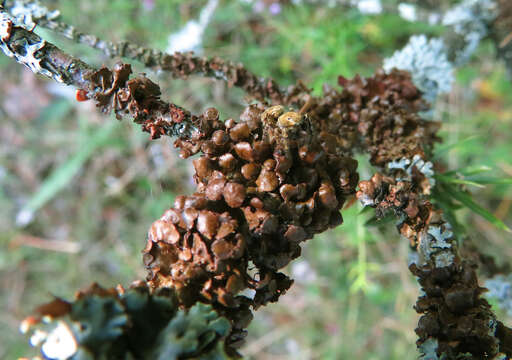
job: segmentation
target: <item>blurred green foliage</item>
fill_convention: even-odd
[[[26,339],[17,333],[18,322],[36,305],[50,300],[49,293],[64,297],[95,280],[107,287],[144,277],[140,254],[147,228],[173,201],[175,195],[192,192],[190,162],[179,161],[169,138],[153,142],[134,125],[104,117],[87,104],[77,104],[68,96],[53,96],[47,81],[37,80],[7,58],[1,55],[0,120],[0,327],[0,358],[10,359],[31,354]],[[251,359],[389,359],[417,357],[414,330],[417,318],[412,307],[418,294],[417,284],[407,270],[408,244],[397,237],[392,218],[376,221],[356,203],[343,212],[345,224],[307,243],[300,258],[287,269],[297,280],[291,291],[279,303],[257,312],[244,353]],[[338,76],[370,75],[386,56],[402,46],[412,33],[438,34],[442,29],[407,22],[393,15],[365,16],[353,11],[322,6],[284,6],[280,14],[255,13],[247,2],[221,1],[204,35],[203,54],[239,61],[257,74],[273,77],[284,85],[301,79],[319,94],[323,83],[336,85]],[[489,44],[483,43],[473,61],[457,72],[457,83],[451,95],[440,99],[435,110],[435,119],[444,122],[441,133],[444,143],[435,154],[450,170],[462,169],[439,178],[436,199],[464,234],[470,235],[478,246],[505,262],[512,252],[508,233],[493,226],[468,209],[467,197],[490,215],[491,222],[512,226],[512,192],[509,184],[512,177],[512,86]],[[178,31],[188,20],[195,19],[207,1],[157,0],[152,10],[145,10],[142,1],[58,0],[45,2],[62,11],[65,21],[107,40],[125,40],[165,50],[169,34]],[[174,80],[165,74],[148,73],[164,88],[164,96],[198,113],[215,103],[223,118],[236,117],[245,103],[242,92],[206,79]],[[113,63],[99,53],[45,32],[53,41],[95,65]],[[34,210],[34,220],[25,227],[14,224],[20,210],[27,206]],[[370,177],[373,169],[363,160],[359,167],[362,180]],[[473,166],[491,170],[468,176],[463,170]],[[34,100],[26,104],[17,102],[27,92]],[[445,192],[457,189],[459,198],[448,197]],[[94,146],[83,143],[99,137]],[[47,245],[56,240],[57,248]]]

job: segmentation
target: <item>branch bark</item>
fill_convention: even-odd
[[[0,46],[6,54],[35,72],[79,88],[78,100],[94,99],[102,112],[114,111],[118,117],[128,114],[155,138],[165,135],[177,137],[176,145],[184,158],[200,153],[200,157],[194,161],[197,192],[191,196],[178,197],[174,206],[152,225],[144,253],[144,263],[149,272],[147,284],[154,291],[168,287],[174,289],[180,305],[190,307],[199,301],[208,301],[216,311],[230,320],[232,332],[226,341],[230,348],[238,345],[252,316],[250,310],[277,300],[293,282],[278,270],[300,254],[300,243],[342,222],[340,210],[349,195],[354,194],[358,176],[351,154],[357,149],[370,153],[372,163],[383,170],[387,176],[377,174],[370,181],[360,182],[358,195],[364,205],[375,206],[378,214],[392,209],[401,219],[399,230],[418,250],[421,260],[410,266],[426,293],[416,304],[417,311],[423,314],[418,325],[419,347],[423,353],[453,359],[470,354],[473,358],[511,356],[510,330],[497,320],[481,293],[474,269],[459,256],[455,240],[448,224],[428,200],[432,166],[427,159],[436,138],[437,124],[422,120],[417,114],[425,105],[407,73],[398,70],[390,73],[377,72],[372,78],[338,79],[343,90],[326,89],[323,97],[313,97],[306,92],[290,93],[273,99],[297,106],[301,110],[288,112],[281,106],[254,105],[247,108],[239,121],[220,121],[216,109],[208,109],[200,116],[160,99],[160,87],[144,76],[130,78],[131,67],[120,63],[111,70],[107,68],[95,69],[62,51],[19,24],[0,8]],[[237,294],[246,287],[256,290],[256,296],[252,299]],[[250,260],[259,270],[259,278],[252,278],[247,271]],[[275,96],[267,89],[260,89],[262,98]]]
[[[1,37],[0,46],[6,55],[31,69],[34,73],[43,75],[68,85],[72,85],[80,89],[76,96],[78,100],[94,99],[103,112],[115,111],[118,117],[128,113],[133,117],[135,122],[142,124],[143,130],[149,132],[154,139],[164,135],[186,138],[200,137],[200,126],[198,118],[176,104],[163,102],[160,98],[161,93],[158,85],[142,75],[129,80],[132,68],[128,65],[118,64],[111,70],[104,68],[98,70],[64,52],[58,48],[22,26],[17,25],[16,21],[3,10],[0,10],[0,31]]]
[[[99,50],[111,58],[121,57],[141,62],[146,67],[169,72],[173,77],[185,79],[191,75],[195,75],[224,81],[230,86],[236,86],[243,90],[250,96],[260,101],[268,99],[277,104],[287,103],[288,93],[294,94],[307,89],[300,83],[285,90],[280,88],[274,80],[256,76],[242,65],[223,60],[217,57],[211,58],[196,56],[191,52],[168,54],[159,50],[146,48],[126,41],[116,43],[102,40],[96,36],[81,32],[74,27],[61,21],[58,12],[51,12],[37,1],[16,0],[7,2],[6,10],[16,14],[18,19],[22,21],[29,27],[37,25],[47,28],[71,40]]]

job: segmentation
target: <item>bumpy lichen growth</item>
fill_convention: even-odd
[[[396,70],[380,71],[370,78],[339,79],[342,90],[325,87],[323,96],[315,97],[301,84],[281,93],[274,82],[254,83],[254,77],[237,78],[241,73],[228,66],[220,70],[230,73],[238,85],[262,90],[261,99],[268,98],[282,105],[259,104],[248,107],[237,121],[230,119],[221,122],[216,109],[209,109],[199,116],[160,98],[160,87],[144,76],[130,78],[131,67],[123,64],[97,70],[66,54],[18,24],[0,9],[0,43],[5,52],[34,71],[80,87],[78,100],[94,99],[103,112],[114,111],[119,118],[128,115],[155,139],[165,135],[177,137],[176,144],[183,159],[199,154],[194,161],[196,192],[189,196],[179,196],[173,207],[151,226],[144,251],[144,263],[148,271],[147,281],[130,290],[93,288],[79,294],[75,304],[57,300],[38,309],[38,315],[25,320],[23,330],[36,329],[32,336],[33,345],[41,345],[44,356],[56,358],[119,358],[128,353],[135,358],[224,358],[226,354],[235,355],[252,315],[250,310],[277,300],[293,282],[278,270],[300,255],[300,243],[341,222],[340,208],[354,191],[358,180],[353,152],[362,151],[370,153],[370,162],[384,172],[359,184],[357,195],[364,204],[375,207],[379,216],[391,210],[399,217],[398,229],[420,253],[409,269],[418,277],[425,294],[417,301],[416,310],[422,314],[418,327],[418,346],[425,356],[454,359],[511,356],[512,331],[497,320],[484,299],[471,264],[461,260],[450,226],[426,198],[434,184],[432,180],[433,166],[427,161],[439,124],[423,121],[417,113],[425,108],[421,91],[439,91],[440,83],[427,84],[427,88],[418,90],[408,73]],[[182,75],[195,71],[198,60],[187,56],[173,64]],[[214,61],[199,64],[214,71],[218,63]],[[254,298],[241,295],[244,289],[254,289]]]
[[[252,105],[243,113],[240,122],[230,120],[220,122],[216,110],[209,108],[200,119],[204,137],[198,140],[177,140],[176,145],[180,147],[182,156],[187,157],[201,151],[202,155],[193,161],[196,172],[197,192],[191,196],[177,198],[174,207],[165,212],[161,219],[155,222],[149,232],[144,261],[150,272],[148,279],[153,288],[170,287],[176,289],[183,304],[191,304],[197,301],[208,301],[227,308],[245,307],[247,303],[255,308],[277,299],[293,282],[278,270],[300,255],[300,244],[314,235],[342,222],[340,210],[347,196],[353,193],[357,178],[355,171],[357,163],[348,157],[336,157],[323,149],[308,118],[295,112],[285,112],[281,106],[266,108]],[[254,289],[256,293],[253,299],[237,295],[246,288]],[[253,263],[258,273],[257,279],[248,273],[249,262]],[[242,319],[242,325],[246,326],[247,321]]]
[[[96,285],[78,294],[74,302],[68,302],[57,298],[53,301],[36,309],[35,315],[26,318],[22,324],[22,331],[31,333],[31,344],[40,348],[42,356],[46,359],[70,360],[87,359],[124,359],[128,358],[145,359],[182,359],[194,357],[217,359],[228,359],[222,340],[227,336],[230,330],[230,325],[228,320],[219,316],[209,305],[197,304],[186,311],[178,309],[176,300],[172,293],[164,291],[153,293],[141,283],[137,283],[127,290],[120,287],[113,289],[104,289]]]
[[[404,158],[411,159],[417,154],[423,159],[437,138],[435,134],[440,124],[426,121],[419,116],[417,112],[428,108],[422,97],[421,93],[412,82],[411,76],[407,72],[394,70],[388,74],[379,69],[373,77],[363,78],[356,76],[352,79],[339,77],[339,83],[343,88],[342,92],[332,88],[326,88],[324,96],[318,100],[317,106],[312,106],[310,112],[311,116],[320,119],[322,131],[320,135],[341,151],[350,152],[357,150],[367,152],[370,156],[370,162],[377,167],[385,167],[390,162]]]
[[[230,324],[228,320],[224,318],[219,318],[218,314],[208,305],[197,303],[187,312],[183,311],[179,311],[176,315],[162,331],[159,335],[153,350],[149,352],[148,359],[163,360],[177,360],[185,358],[196,358],[216,360],[226,359],[227,356],[224,350],[224,345],[218,339],[225,337],[229,334],[230,328]]]
[[[307,92],[290,97],[290,103],[299,110],[282,106],[250,105],[237,120],[220,121],[217,109],[208,109],[200,116],[194,116],[173,104],[167,104],[161,100],[158,86],[145,77],[128,78],[131,71],[128,65],[117,65],[112,71],[106,68],[86,75],[91,83],[86,90],[88,97],[95,99],[103,111],[114,111],[119,117],[129,113],[154,138],[164,135],[178,136],[175,145],[184,159],[200,153],[193,161],[195,169],[196,194],[177,197],[174,206],[152,225],[144,251],[144,263],[149,271],[147,281],[152,289],[169,288],[176,292],[179,302],[188,308],[199,301],[211,303],[217,311],[231,320],[232,331],[228,339],[229,347],[238,346],[245,335],[245,330],[252,317],[250,310],[277,300],[291,285],[292,280],[278,271],[299,255],[301,242],[342,222],[340,211],[348,196],[354,193],[358,178],[356,171],[357,162],[350,157],[354,149],[361,148],[370,152],[372,163],[380,167],[402,157],[423,156],[435,139],[436,124],[423,121],[414,112],[425,107],[420,94],[405,72],[378,73],[372,78],[339,79],[344,90],[326,89],[324,98],[314,98]],[[256,290],[253,299],[240,294],[246,289]]]
[[[430,39],[429,41],[425,35],[411,36],[408,44],[402,50],[394,52],[393,56],[385,60],[383,66],[386,71],[390,71],[394,68],[409,71],[412,75],[414,83],[423,93],[423,97],[429,102],[433,102],[436,98],[438,94],[449,92],[454,79],[453,70],[453,66],[448,59],[447,54],[447,50],[442,39]]]

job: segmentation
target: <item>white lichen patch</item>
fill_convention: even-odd
[[[13,5],[9,10],[12,16],[21,24],[23,24],[30,28],[32,28],[36,26],[38,20],[44,18],[47,20],[57,20],[60,16],[59,10],[51,11],[47,8],[43,6],[37,1],[15,0]]]
[[[9,39],[12,43],[11,35],[15,28],[22,28],[26,29],[25,25],[20,23],[14,18],[5,13],[0,13],[0,34],[1,36],[0,47],[5,54],[9,57],[14,58],[17,62],[26,66],[34,73],[43,75],[54,79],[59,82],[63,82],[62,76],[56,71],[51,71],[44,67],[42,65],[43,50],[47,44],[46,41],[34,34],[16,39],[16,49],[10,48]]]
[[[433,259],[436,267],[439,268],[450,266],[453,263],[454,259],[454,254],[449,251],[443,251],[433,255]]]
[[[444,229],[444,230],[439,226],[430,226],[427,232],[436,240],[435,244],[432,244],[433,247],[440,248],[449,248],[453,245],[451,243],[446,241],[452,239],[453,235],[453,232],[448,229]]]
[[[411,162],[412,161],[406,158],[400,158],[402,159],[395,160],[388,163],[388,169],[401,169],[405,171],[408,169]]]
[[[432,254],[434,251],[431,245],[431,241],[432,237],[429,234],[425,233],[421,233],[419,236],[419,246],[420,254],[422,255],[423,259],[430,259]]]
[[[447,50],[442,40],[437,38],[428,40],[425,35],[411,36],[408,44],[401,50],[397,51],[389,58],[384,60],[383,69],[388,72],[395,68],[411,72],[412,79],[417,88],[423,92],[423,96],[425,100],[432,102],[437,98],[438,94],[450,92],[454,78],[454,69],[447,56]]]
[[[429,161],[425,162],[419,155],[415,155],[413,158],[413,163],[412,161],[411,167],[416,166],[417,169],[427,178],[428,178],[431,185],[435,185],[435,181],[433,177],[434,176],[433,163]]]
[[[55,329],[49,333],[44,343],[41,348],[42,353],[48,358],[52,359],[61,360],[69,359],[76,353],[78,349],[78,345],[74,336],[70,328],[63,322],[59,322],[59,323]]]
[[[465,0],[445,13],[442,22],[443,25],[452,27],[453,31],[461,36],[465,40],[461,47],[456,51],[456,55],[454,61],[455,65],[461,65],[467,62],[476,49],[481,40],[488,34],[488,24],[496,18],[497,11],[496,2],[489,0]]]
[[[428,180],[431,186],[435,185],[433,166],[432,162],[423,160],[420,155],[414,155],[412,160],[406,158],[402,158],[397,160],[392,161],[387,164],[387,168],[390,170],[402,170],[408,177],[397,177],[397,180],[410,180],[412,175],[412,171],[414,167],[425,176]]]
[[[421,355],[420,359],[425,360],[443,360],[446,358],[443,354],[440,358],[437,354],[438,344],[438,340],[433,338],[429,338],[423,342],[422,343],[419,347],[419,350],[422,355]]]
[[[24,48],[25,48],[26,54],[15,53],[15,58],[16,56],[17,61],[22,63],[35,73],[42,73],[47,70],[44,69],[40,66],[41,60],[36,57],[36,52],[40,51],[46,45],[46,41],[44,40],[34,44],[26,44]],[[51,76],[52,74],[50,73],[45,75]]]
[[[495,300],[500,308],[506,311],[508,315],[512,315],[512,275],[506,276],[499,274],[490,279],[485,282],[485,286],[488,290],[486,297]]]
[[[444,229],[440,226],[430,226],[427,231],[421,234],[419,248],[422,258],[426,261],[433,261],[436,267],[446,267],[453,263],[454,258],[453,247],[452,243],[448,240],[453,239],[453,234],[449,227],[446,223]]]

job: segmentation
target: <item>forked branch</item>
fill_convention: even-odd
[[[474,269],[460,258],[450,226],[428,200],[432,182],[432,164],[428,161],[436,136],[438,124],[421,119],[417,112],[426,106],[408,73],[402,71],[378,72],[370,78],[338,79],[343,91],[326,88],[323,96],[315,97],[306,91],[293,94],[293,102],[276,96],[262,88],[259,98],[283,101],[278,105],[258,104],[247,107],[238,120],[221,121],[217,110],[211,108],[196,116],[174,104],[163,102],[159,86],[144,76],[131,77],[130,65],[119,64],[112,68],[95,69],[42,39],[1,10],[0,15],[1,48],[6,54],[35,72],[76,87],[78,100],[93,99],[103,112],[113,111],[119,117],[130,116],[155,138],[165,135],[174,137],[184,159],[199,153],[194,161],[196,192],[190,196],[179,196],[174,203],[150,228],[143,259],[148,272],[147,280],[130,290],[92,288],[81,294],[73,304],[57,300],[37,310],[39,315],[24,322],[26,330],[45,325],[40,320],[53,320],[42,342],[44,351],[56,336],[64,336],[73,346],[71,356],[80,351],[107,354],[129,352],[136,357],[155,356],[123,345],[146,329],[144,314],[161,295],[173,301],[161,305],[169,311],[168,324],[161,323],[145,343],[161,350],[167,356],[180,346],[173,329],[173,316],[188,325],[187,316],[200,317],[187,330],[188,348],[173,356],[202,356],[218,348],[219,341],[224,341],[223,356],[235,356],[252,316],[251,311],[278,299],[294,282],[278,270],[300,255],[300,244],[317,234],[342,223],[341,209],[348,198],[356,192],[358,177],[353,152],[361,150],[370,154],[370,162],[384,172],[360,183],[357,195],[364,205],[376,207],[378,215],[392,210],[400,219],[399,230],[418,251],[419,258],[411,267],[425,292],[415,307],[422,315],[417,331],[419,349],[429,359],[491,358],[500,360],[511,356],[510,330],[498,321],[483,297]],[[72,323],[86,322],[93,318],[95,336],[89,337],[70,328]],[[83,309],[87,304],[113,310],[92,315]],[[248,289],[255,291],[252,298],[242,291]],[[190,310],[178,315],[177,306]],[[195,308],[205,301],[211,308]]]

